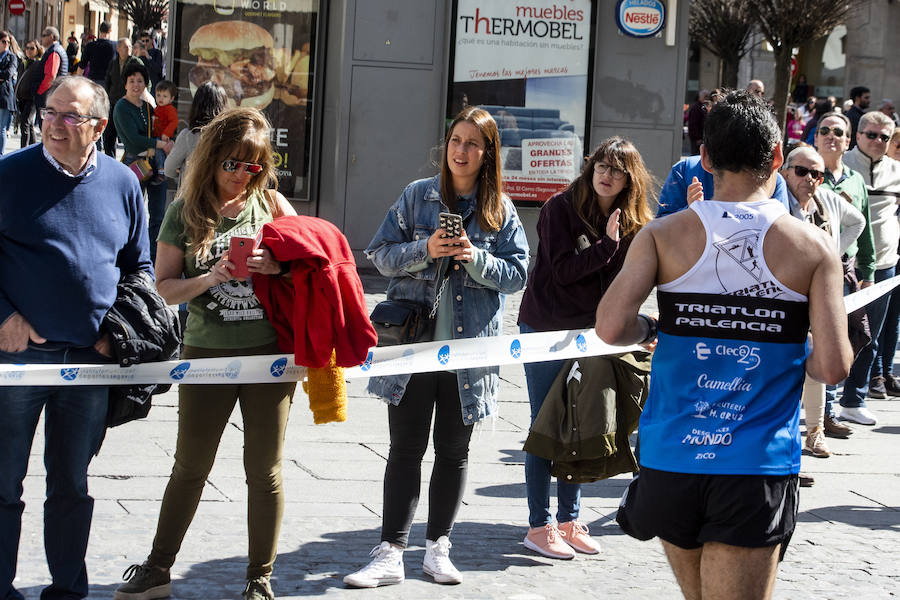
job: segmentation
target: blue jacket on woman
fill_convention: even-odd
[[[388,299],[413,301],[432,307],[446,267],[449,279],[440,304],[451,302],[453,338],[474,338],[500,335],[505,294],[517,292],[525,286],[529,252],[525,231],[511,202],[503,196],[504,221],[500,231],[485,231],[480,227],[471,204],[462,214],[468,238],[476,249],[476,259],[469,263],[453,261],[448,265],[446,259],[429,261],[426,241],[439,227],[439,213],[448,210],[440,195],[440,175],[410,183],[392,207],[365,252],[381,274],[391,278],[387,291]],[[462,417],[464,424],[472,424],[495,412],[499,382],[499,366],[456,370]],[[402,398],[411,374],[370,377],[368,392],[396,405]]]

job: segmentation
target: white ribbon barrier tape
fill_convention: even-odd
[[[891,278],[887,279],[861,290],[844,297],[845,309],[847,313],[853,312],[858,309],[870,303],[881,296],[887,294],[900,284],[900,274]]]
[[[638,346],[611,346],[601,341],[591,329],[584,329],[438,341],[398,346],[371,348],[363,365],[344,370],[347,379],[548,361],[575,357],[613,354],[642,349]],[[142,364],[124,368],[114,364],[94,365],[35,364],[23,365],[0,364],[0,386],[59,385],[114,385],[182,383],[199,384],[246,383],[268,383],[282,381],[300,381],[306,377],[306,367],[296,365],[291,354],[249,356],[182,360]],[[846,312],[857,310],[900,285],[899,275],[844,297]]]
[[[574,357],[613,354],[643,349],[639,346],[612,346],[601,341],[592,329],[545,332],[439,341],[371,349],[365,362],[360,366],[344,371],[347,378],[355,378],[495,366],[566,359]]]
[[[306,377],[307,367],[295,365],[292,355],[257,355],[249,356],[195,359],[148,363],[125,367],[114,364],[32,364],[23,365],[0,364],[0,386],[122,385],[178,383],[207,384],[266,383],[285,381],[299,381]]]
[[[599,340],[593,330],[578,330],[535,333],[430,342],[398,346],[371,348],[363,365],[345,370],[345,379],[426,372],[562,359],[578,356],[612,354],[642,349],[636,345],[624,347],[608,345]],[[266,383],[303,380],[306,375],[306,367],[295,365],[293,356],[284,354],[180,360],[141,364],[123,368],[113,364],[98,365],[80,364],[36,364],[22,365],[0,364],[0,386],[57,385],[125,385],[158,383],[225,384],[246,383]]]

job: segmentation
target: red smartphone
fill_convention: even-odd
[[[229,258],[227,259],[235,265],[231,272],[235,279],[245,279],[250,276],[247,263],[247,259],[251,256],[252,251],[257,248],[257,238],[253,237],[235,236],[230,237]]]

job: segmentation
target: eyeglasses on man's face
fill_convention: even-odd
[[[812,176],[813,180],[820,180],[824,178],[824,172],[814,169],[812,169],[797,165],[799,166],[793,166],[792,168],[796,176],[802,178],[806,177],[808,175]]]
[[[248,173],[255,175],[261,172],[263,168],[261,164],[239,161],[232,159],[227,159],[222,164],[223,171],[230,173],[240,170],[246,171]]]
[[[603,163],[598,162],[594,164],[594,172],[598,175],[605,175],[608,171],[613,179],[620,180],[624,178],[627,174],[627,172],[619,168]]]
[[[51,122],[55,122],[59,117],[65,125],[74,126],[79,126],[90,121],[93,124],[101,118],[99,117],[69,112],[58,112],[51,108],[41,108],[40,112],[42,119]]]
[[[845,130],[839,127],[833,127],[823,126],[818,128],[818,133],[823,136],[833,133],[835,137],[842,138],[846,132]]]
[[[885,134],[872,131],[866,131],[861,133],[870,140],[874,140],[879,139],[881,142],[886,143],[890,140],[890,136]]]

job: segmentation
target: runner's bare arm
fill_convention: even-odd
[[[842,295],[843,276],[841,264],[833,252],[829,252],[825,248],[822,259],[813,272],[808,296],[810,323],[813,341],[812,350],[807,359],[806,368],[807,372],[813,379],[830,384],[837,384],[847,376],[853,359],[852,351],[848,337],[847,318]]]
[[[597,334],[604,342],[615,345],[628,345],[642,341],[647,334],[647,324],[637,316],[641,305],[646,299],[656,283],[658,263],[656,243],[652,233],[652,226],[647,226],[639,232],[630,246],[622,269],[603,296],[597,308],[595,329]]]

